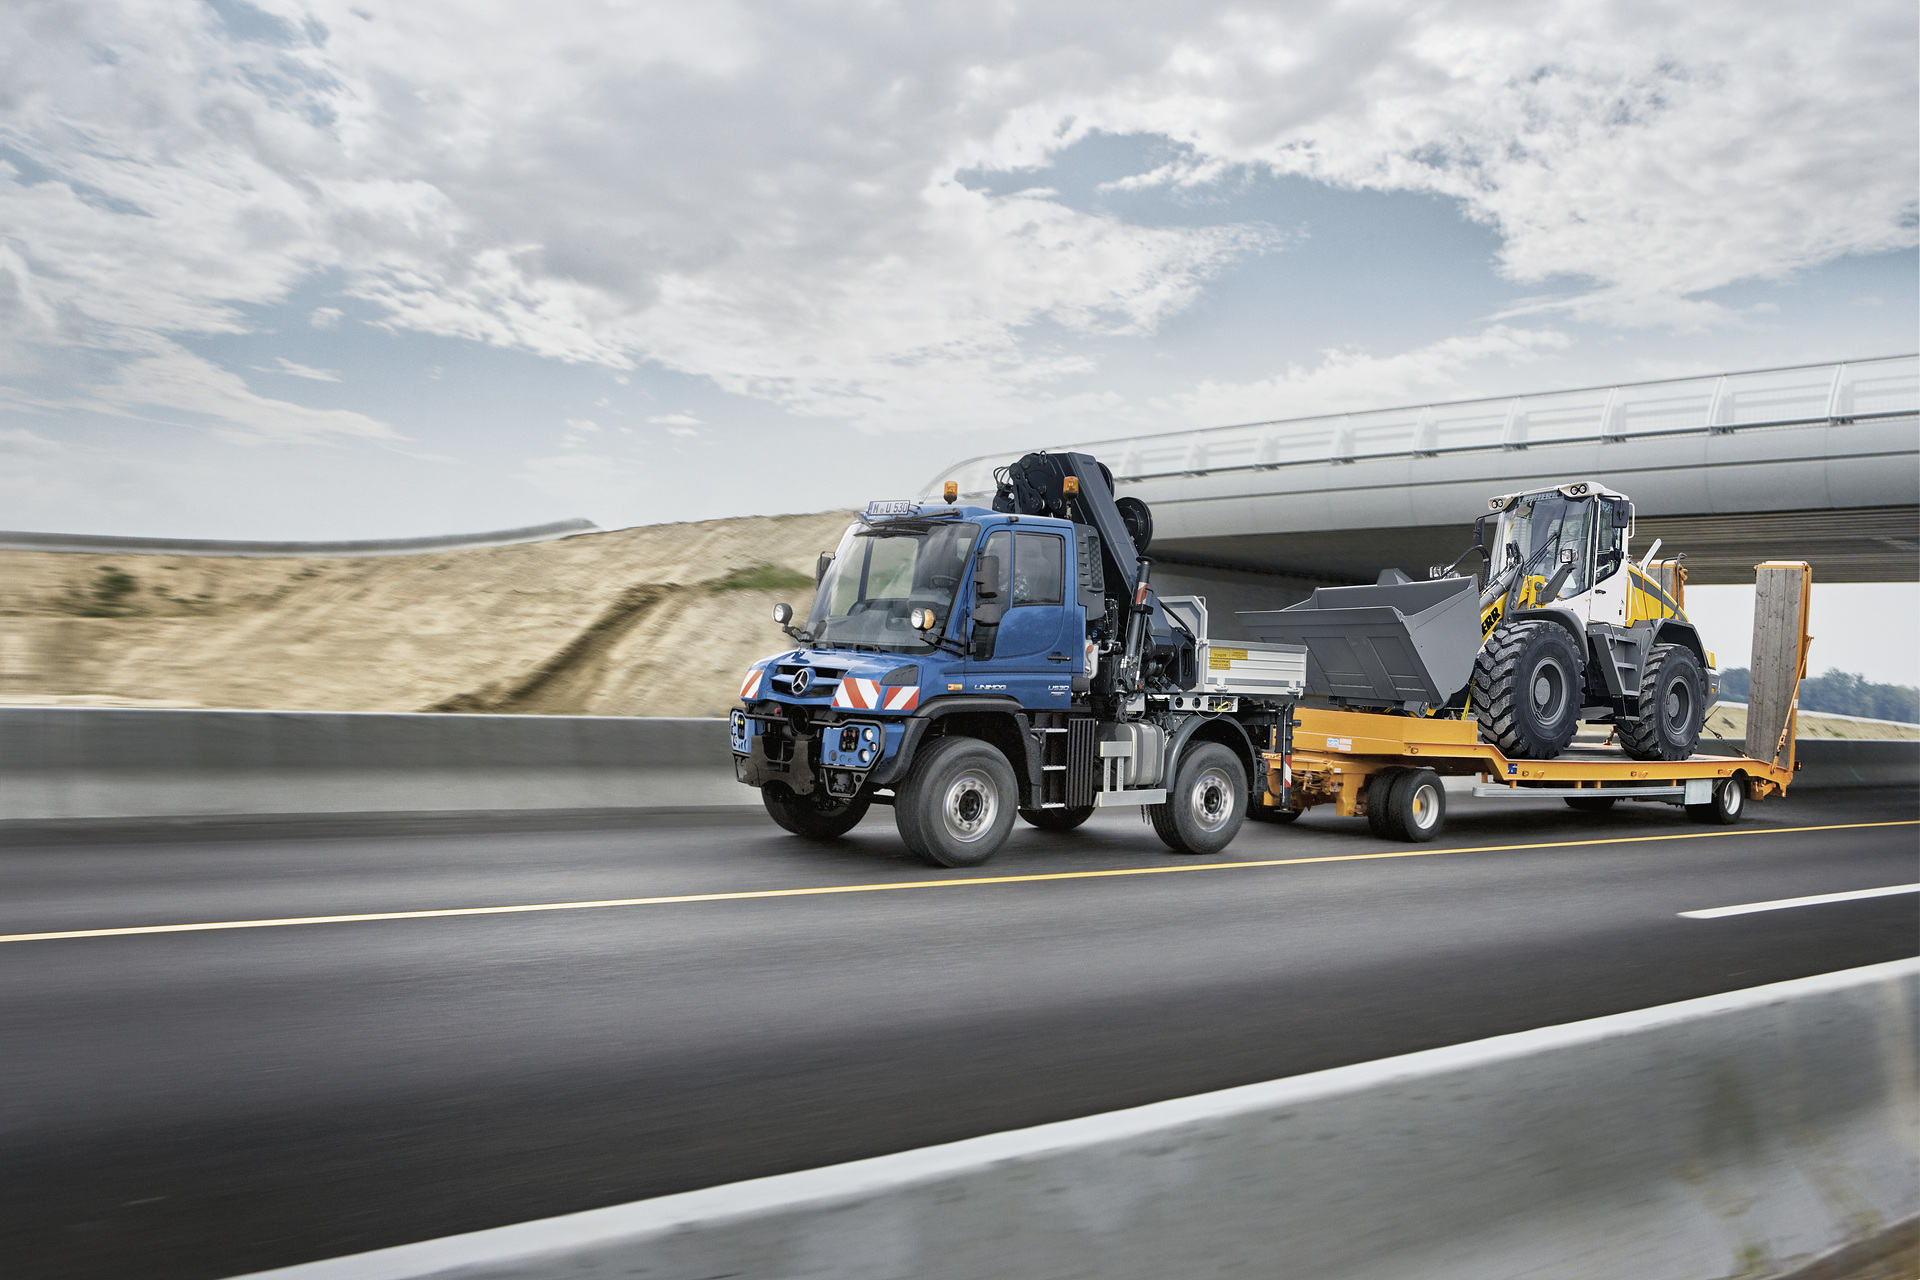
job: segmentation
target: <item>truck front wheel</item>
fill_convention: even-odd
[[[938,739],[924,748],[896,793],[895,817],[903,842],[932,866],[973,867],[987,862],[1009,836],[1019,799],[1016,777],[1005,756],[989,743],[961,736]]]
[[[781,783],[773,783],[761,789],[763,803],[772,820],[784,830],[810,840],[829,840],[842,836],[862,820],[870,807],[870,800],[863,798],[848,802],[816,803],[814,796],[796,796]]]
[[[1246,814],[1248,792],[1245,768],[1232,750],[1218,743],[1204,742],[1190,747],[1184,754],[1165,803],[1146,808],[1157,835],[1175,852],[1199,855],[1218,853],[1234,839]]]

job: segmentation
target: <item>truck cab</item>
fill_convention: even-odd
[[[1261,755],[1278,720],[1272,693],[1299,690],[1304,657],[1292,684],[1270,680],[1246,705],[1228,689],[1236,660],[1202,690],[1205,602],[1170,612],[1147,584],[1147,568],[1096,463],[1079,455],[1028,455],[1058,483],[1051,498],[996,502],[996,509],[934,502],[875,502],[818,563],[816,594],[804,624],[783,604],[774,615],[796,645],[752,665],[729,726],[737,779],[760,789],[771,818],[787,831],[819,840],[845,834],[876,804],[891,805],[908,846],[939,866],[975,865],[999,847],[1016,815],[1044,830],[1071,830],[1105,803],[1168,808],[1168,788],[1184,764],[1200,758],[1211,770],[1155,824],[1198,852],[1228,841],[1266,778]],[[1116,554],[1095,516],[1129,544]]]

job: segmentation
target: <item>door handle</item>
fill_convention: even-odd
[[[1066,662],[1071,660],[1071,655],[1061,654],[1051,654],[1048,658],[1049,661],[1056,662]]]

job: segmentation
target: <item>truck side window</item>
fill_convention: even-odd
[[[1020,532],[1014,535],[1011,605],[1060,604],[1063,598],[1064,560],[1064,538],[1053,534]]]

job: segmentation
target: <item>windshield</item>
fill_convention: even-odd
[[[1557,598],[1571,597],[1587,589],[1588,557],[1588,535],[1595,503],[1589,498],[1569,500],[1556,492],[1524,498],[1502,517],[1497,562],[1505,569],[1516,563],[1523,565],[1522,575],[1540,575],[1550,579],[1559,569],[1561,549],[1574,548],[1573,569],[1559,590]]]
[[[815,644],[909,654],[933,653],[933,638],[945,632],[964,568],[977,532],[974,525],[958,522],[901,521],[874,525],[856,524],[846,532],[818,589],[806,628]],[[910,625],[909,615],[916,608],[931,608],[939,619],[932,631],[918,632]]]

